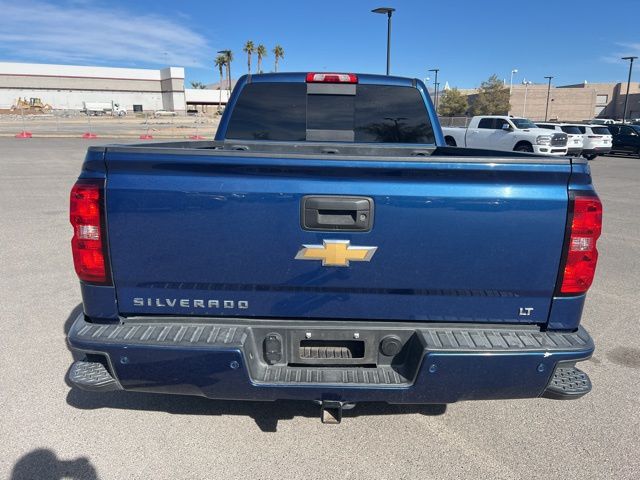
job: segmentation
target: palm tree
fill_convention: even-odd
[[[204,83],[197,81],[191,81],[191,87],[194,89],[206,89],[206,85]]]
[[[267,56],[267,51],[266,47],[262,44],[258,45],[258,46],[256,50],[257,56],[258,61],[257,68],[258,73],[262,73],[262,69],[261,67],[262,63],[262,59]]]
[[[223,83],[223,69],[226,65],[226,55],[221,54],[216,57],[215,62],[215,66],[218,67],[219,72],[220,76],[219,91],[219,102],[218,109],[220,112],[221,108],[222,85]]]
[[[224,53],[227,71],[228,84],[229,88],[229,92],[230,94],[232,89],[231,70],[231,63],[233,60],[233,52],[230,50],[225,50]]]
[[[275,70],[277,73],[278,69],[278,62],[280,58],[284,58],[284,50],[280,45],[276,45],[273,50],[273,51],[275,58]]]
[[[245,44],[243,51],[247,53],[248,57],[248,73],[251,74],[251,59],[252,55],[255,51],[255,47],[253,41],[249,40]]]

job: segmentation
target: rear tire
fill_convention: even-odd
[[[524,143],[520,143],[515,146],[514,151],[519,152],[529,153],[533,153],[534,151],[532,145],[527,142],[522,142]]]
[[[587,154],[589,155],[585,155],[585,158],[590,161],[595,159],[598,156],[595,154]]]

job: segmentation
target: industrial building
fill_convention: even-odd
[[[556,121],[582,121],[598,118],[622,119],[627,87],[627,82],[615,83],[584,83],[551,87],[546,83],[535,83],[526,82],[522,84],[514,84],[511,89],[510,100],[511,107],[509,114],[540,121],[546,119]],[[632,81],[629,85],[629,93],[627,111],[627,119],[633,119],[640,118],[640,83]],[[474,96],[478,94],[478,89],[459,89],[460,92],[467,96],[469,102],[473,102]],[[443,91],[438,94],[442,99]],[[547,109],[547,95],[549,99]]]
[[[85,102],[115,102],[129,111],[142,112],[164,110],[185,113],[189,107],[195,109],[201,105],[209,105],[226,104],[229,95],[227,90],[213,90],[185,89],[184,80],[185,75],[183,67],[167,67],[160,70],[83,66],[15,63],[0,62],[0,110],[10,110],[17,102],[19,98],[40,98],[42,103],[56,110],[83,110]]]
[[[185,89],[185,98],[187,111],[191,112],[195,111],[200,112],[210,112],[215,111],[216,107],[222,105],[226,105],[230,94],[229,90],[225,89]]]
[[[580,84],[551,87],[549,91],[549,100],[547,112],[547,98],[548,84],[514,85],[510,99],[511,109],[510,114],[527,117],[537,121],[545,118],[545,112],[548,119],[562,121],[577,121],[595,118],[601,118],[622,119],[627,83],[591,83],[585,82]],[[627,118],[640,118],[640,82],[631,82],[629,86],[629,96],[627,110]]]
[[[0,62],[0,111],[10,111],[20,98],[28,100],[34,98],[56,110],[84,110],[84,102],[113,102],[132,112],[174,111],[182,115],[188,111],[209,112],[215,111],[218,105],[226,105],[230,93],[226,88],[226,79],[221,89],[217,83],[204,89],[185,89],[185,69],[181,67],[169,67],[161,69],[142,69]],[[514,84],[510,98],[511,114],[538,120],[545,118],[562,121],[580,121],[598,117],[618,119],[622,117],[627,83],[589,83],[585,82],[580,84],[551,87],[547,112],[547,84]],[[640,118],[640,83],[633,81],[630,85],[627,118]],[[460,90],[472,97],[478,90]]]

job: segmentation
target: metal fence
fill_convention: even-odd
[[[469,122],[472,117],[461,116],[457,117],[445,117],[439,116],[439,120],[442,127],[467,127]]]
[[[97,137],[112,138],[201,138],[212,138],[216,132],[220,117],[205,116],[201,114],[194,116],[155,117],[151,114],[135,115],[129,115],[125,117],[109,116],[92,117],[72,111],[55,111],[47,114],[38,114],[16,113],[0,115],[0,136],[15,136],[22,135],[18,138],[45,137],[76,137],[93,138]]]
[[[447,117],[439,116],[439,120],[442,127],[468,127],[469,122],[472,117],[458,116],[460,117]],[[580,120],[563,120],[562,123],[575,123],[586,124],[591,123],[590,120],[578,119]],[[541,122],[545,120],[542,118],[528,117],[528,119],[534,122]],[[558,120],[553,118],[549,118],[547,122],[558,122]]]

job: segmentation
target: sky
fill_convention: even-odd
[[[272,47],[278,43],[286,50],[279,71],[323,71],[384,73],[386,58],[386,16],[370,13],[373,8],[384,6],[397,8],[392,18],[391,74],[434,80],[428,69],[440,68],[439,82],[453,87],[472,88],[493,74],[509,83],[511,71],[515,68],[514,83],[526,80],[544,84],[544,75],[553,75],[555,85],[627,81],[628,62],[620,60],[621,56],[640,55],[640,0],[619,0],[610,3],[602,0],[385,0],[329,0],[315,1],[249,0],[237,1],[201,0],[183,1],[139,0],[132,2],[121,0],[0,0],[0,61],[148,68],[185,66],[187,81],[218,82],[219,75],[212,62],[218,50],[230,49],[235,53],[231,71],[234,78],[247,71],[247,59],[242,47],[247,40],[263,44],[270,50],[262,69],[267,72],[274,70]],[[640,82],[640,60],[632,78]]]

